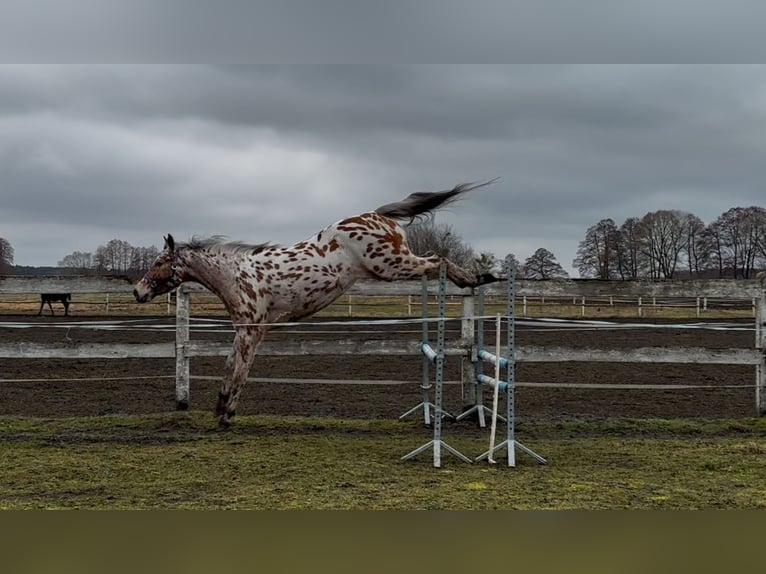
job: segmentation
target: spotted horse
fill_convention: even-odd
[[[307,317],[328,306],[360,279],[391,281],[437,276],[440,265],[445,263],[448,277],[456,286],[469,288],[500,280],[495,275],[471,273],[446,258],[434,255],[422,257],[414,255],[409,249],[404,229],[398,222],[412,222],[452,202],[465,193],[492,182],[461,184],[450,190],[435,192],[416,192],[401,201],[382,206],[375,210],[344,219],[327,227],[311,238],[287,248],[268,243],[252,244],[224,241],[221,237],[193,238],[187,243],[175,242],[171,234],[166,237],[164,248],[151,268],[135,286],[133,294],[140,304],[174,289],[184,282],[195,282],[201,284],[219,297],[229,313],[235,328],[233,348],[226,361],[223,379],[216,408],[220,427],[226,428],[231,424],[238,401],[260,343],[266,334],[270,324]]]

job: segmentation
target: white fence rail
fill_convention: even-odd
[[[648,347],[623,350],[577,349],[550,347],[517,346],[516,357],[517,362],[600,362],[734,364],[755,366],[756,412],[766,415],[766,294],[763,284],[753,280],[630,281],[626,282],[582,280],[527,281],[519,279],[516,286],[517,297],[663,297],[751,299],[755,301],[755,339],[753,349],[662,348]],[[0,358],[152,358],[176,357],[177,396],[181,397],[185,388],[188,401],[189,358],[197,356],[213,356],[226,355],[231,347],[227,344],[208,341],[194,341],[189,338],[189,296],[201,289],[183,286],[178,293],[176,342],[155,344],[117,344],[103,343],[41,344],[18,342],[0,344]],[[380,354],[391,355],[420,355],[420,343],[411,341],[381,340],[291,340],[272,344],[267,340],[258,351],[263,355],[314,355],[319,354],[352,355]],[[133,285],[124,278],[96,277],[58,277],[52,278],[0,277],[0,294],[58,292],[81,293],[130,293]],[[461,297],[463,304],[463,337],[449,342],[445,351],[448,356],[462,356],[474,359],[476,350],[466,334],[472,331],[473,298],[471,290],[459,289],[449,284],[448,294]],[[392,283],[371,282],[359,284],[351,291],[352,295],[389,295],[420,296],[420,281]],[[507,291],[504,284],[487,286],[487,296],[503,297]]]

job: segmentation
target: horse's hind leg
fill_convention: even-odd
[[[386,263],[386,259],[381,263],[376,263],[372,261],[368,263],[368,270],[378,278],[387,281],[414,279],[424,276],[433,279],[438,277],[439,268],[442,263],[446,264],[448,279],[460,288],[473,287],[500,280],[491,274],[477,274],[464,269],[445,257],[433,256],[420,257],[408,253],[386,258],[390,263]]]

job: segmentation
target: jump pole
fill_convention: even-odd
[[[421,349],[426,359],[435,364],[435,381],[433,429],[433,439],[409,453],[401,457],[401,460],[408,460],[430,449],[433,449],[433,466],[438,469],[441,465],[441,452],[442,448],[465,462],[473,462],[470,458],[464,455],[443,441],[441,437],[442,429],[442,420],[446,413],[442,410],[443,394],[444,369],[445,326],[446,318],[446,265],[442,264],[439,269],[439,291],[438,295],[439,313],[439,320],[437,324],[437,344],[434,350],[426,341],[422,342]]]
[[[496,374],[503,365],[506,371],[506,381],[497,381],[497,376],[489,377],[480,372],[477,378],[479,382],[483,382],[495,387],[495,390],[503,391],[506,397],[506,415],[507,431],[506,440],[492,447],[486,452],[477,457],[476,461],[487,459],[493,463],[493,455],[499,450],[506,446],[508,453],[508,467],[516,467],[515,452],[516,448],[526,453],[542,464],[547,464],[546,459],[519,442],[515,440],[515,279],[515,268],[511,255],[506,258],[506,266],[508,281],[508,306],[506,326],[507,350],[507,357],[500,357],[481,348],[478,353],[480,358],[489,362],[494,366]]]

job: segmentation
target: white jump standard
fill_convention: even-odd
[[[432,386],[430,378],[430,365],[436,365],[436,361],[438,354],[436,350],[429,344],[428,297],[428,282],[425,276],[422,280],[421,300],[422,318],[424,319],[422,323],[422,342],[420,348],[422,355],[422,380],[421,384],[422,400],[419,404],[400,415],[399,420],[403,420],[405,418],[421,409],[423,410],[424,426],[431,426],[431,411],[435,410],[435,406],[430,400],[430,390]],[[454,419],[454,415],[442,410],[442,415]],[[440,317],[444,319],[444,311],[445,307],[440,305]]]
[[[448,452],[465,462],[473,462],[470,458],[464,455],[442,440],[441,436],[442,430],[442,421],[445,414],[442,408],[443,396],[443,383],[446,307],[446,265],[441,265],[439,269],[439,315],[440,319],[437,323],[437,346],[435,350],[426,342],[421,345],[421,349],[424,355],[424,367],[426,361],[435,363],[435,380],[433,430],[433,439],[402,457],[401,460],[408,460],[429,449],[433,449],[433,466],[437,468],[441,467],[441,451],[442,447]],[[423,405],[425,413],[428,407],[428,390],[424,382],[424,402],[417,406],[402,417]],[[425,326],[423,332],[427,333]],[[424,321],[424,326],[428,322]]]
[[[490,449],[477,457],[476,461],[487,459],[494,463],[493,455],[503,447],[507,448],[508,467],[516,467],[515,450],[517,448],[531,456],[542,464],[547,464],[547,460],[526,446],[515,440],[515,284],[515,269],[512,259],[509,255],[506,259],[506,265],[508,292],[508,305],[506,323],[507,357],[500,357],[480,347],[477,353],[482,362],[477,364],[478,368],[477,373],[477,405],[481,399],[480,389],[482,384],[487,384],[493,387],[495,392],[502,391],[506,398],[506,415],[505,419],[507,432],[506,440],[495,446],[492,440]],[[479,337],[483,343],[484,323],[483,313],[484,309],[484,290],[479,287],[479,316],[477,320]],[[483,360],[495,366],[495,377],[490,377],[481,372]],[[505,368],[506,381],[497,380],[501,368]],[[483,414],[483,409],[479,409],[479,413]],[[495,421],[493,415],[493,429]]]

